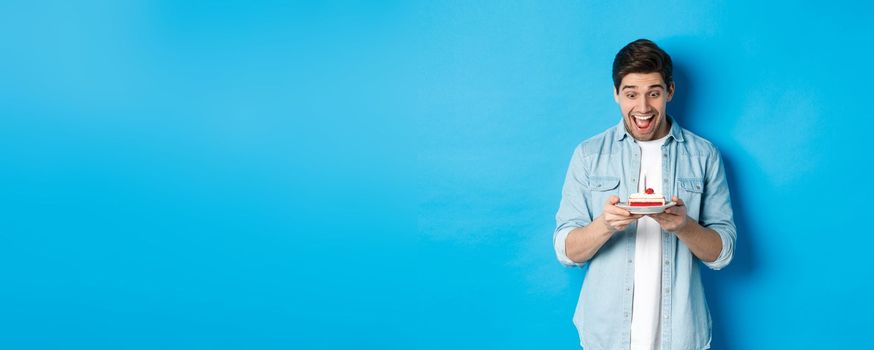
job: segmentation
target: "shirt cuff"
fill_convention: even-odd
[[[713,270],[719,270],[727,266],[731,261],[733,257],[733,242],[730,238],[727,233],[722,230],[718,229],[713,229],[718,235],[722,243],[722,248],[719,257],[715,261],[711,262],[706,262],[702,261],[706,266]]]
[[[567,256],[566,251],[566,241],[568,236],[572,230],[579,227],[566,227],[555,233],[554,239],[554,249],[557,257],[560,263],[565,266],[570,267],[581,267],[585,265],[585,263],[578,263],[573,261]]]

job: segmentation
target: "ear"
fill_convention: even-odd
[[[674,94],[675,89],[675,85],[674,82],[671,82],[668,87],[667,103],[671,101]]]
[[[618,90],[617,90],[615,86],[614,87],[614,101],[618,104],[620,103],[619,98]]]

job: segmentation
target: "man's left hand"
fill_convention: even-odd
[[[669,232],[676,233],[683,229],[688,224],[689,220],[684,202],[676,196],[672,196],[672,201],[676,202],[676,205],[666,209],[663,213],[655,214],[649,214],[648,216],[652,217],[663,229]]]

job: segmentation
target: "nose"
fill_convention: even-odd
[[[638,99],[637,110],[641,113],[645,113],[649,112],[650,108],[647,98],[643,97]]]

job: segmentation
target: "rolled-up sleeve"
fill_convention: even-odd
[[[584,192],[587,185],[587,171],[584,162],[582,151],[582,144],[576,148],[569,165],[562,191],[562,197],[556,217],[556,227],[553,237],[554,248],[558,261],[567,267],[581,267],[586,263],[578,263],[571,260],[566,253],[566,241],[568,236],[573,229],[586,226],[592,221],[591,213],[584,197]]]
[[[736,227],[734,221],[729,188],[722,158],[718,150],[714,146],[712,155],[708,158],[706,179],[702,210],[699,219],[702,226],[713,230],[719,235],[722,242],[722,249],[717,259],[712,262],[704,262],[705,265],[714,270],[720,270],[729,264],[733,258],[736,238]]]
[[[554,247],[556,255],[560,263],[565,266],[570,267],[581,267],[585,265],[585,263],[579,263],[575,262],[568,257],[566,253],[566,241],[568,236],[571,231],[578,227],[567,227],[554,233]]]

